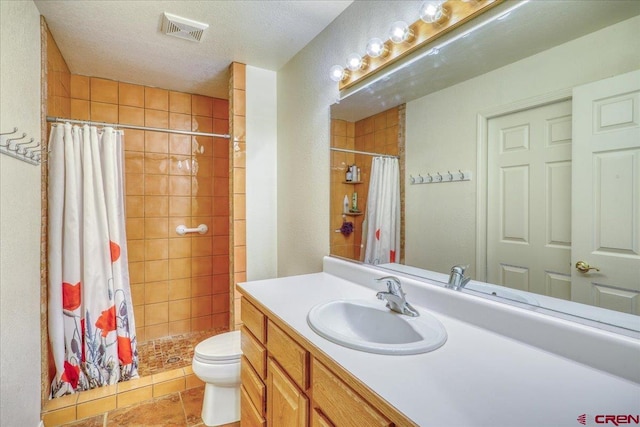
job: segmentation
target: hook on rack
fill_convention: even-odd
[[[18,149],[11,148],[11,142],[13,141],[17,141],[26,138],[27,134],[25,133],[23,133],[21,137],[13,138],[9,138],[6,140],[7,142],[8,143],[3,146],[10,150],[15,151]]]
[[[27,142],[25,142],[16,144],[16,148],[15,151],[19,154],[25,154],[25,149],[21,147],[24,145],[28,145],[34,142],[34,138],[32,138]]]
[[[13,131],[4,133],[0,133],[0,136],[10,135],[18,132],[18,128],[14,126]]]

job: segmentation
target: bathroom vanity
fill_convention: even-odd
[[[376,354],[349,348],[320,337],[308,324],[307,315],[315,306],[336,300],[356,300],[385,305],[375,297],[384,287],[373,280],[382,276],[380,269],[326,257],[322,273],[251,282],[239,285],[242,295],[242,366],[241,409],[243,426],[501,426],[576,426],[578,416],[617,415],[640,415],[640,340],[635,336],[627,336],[544,315],[533,310],[504,304],[440,287],[425,280],[398,274],[409,303],[439,319],[446,330],[448,340],[440,347],[425,353],[405,355]]]

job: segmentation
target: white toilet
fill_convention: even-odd
[[[211,337],[199,343],[195,348],[192,366],[195,375],[205,383],[205,390],[202,410],[201,414],[204,424],[208,426],[217,426],[240,421],[240,366],[242,353],[241,348],[240,331],[233,331]]]

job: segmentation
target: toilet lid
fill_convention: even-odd
[[[240,335],[240,331],[234,331],[213,336],[199,343],[195,348],[195,357],[199,359],[213,362],[220,361],[226,361],[238,359],[242,356]]]

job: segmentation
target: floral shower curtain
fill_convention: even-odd
[[[363,235],[363,244],[365,248],[364,262],[368,264],[375,264],[392,263],[400,260],[400,200],[399,163],[397,158],[385,157],[374,157],[372,161],[371,175],[370,179],[368,197],[366,217],[366,229]]]
[[[72,126],[68,124],[52,126],[49,144],[48,249],[48,299],[49,339],[56,371],[52,384],[51,398],[114,383],[136,377],[138,360],[127,259],[124,204],[123,133],[107,127],[99,131],[95,126]]]

